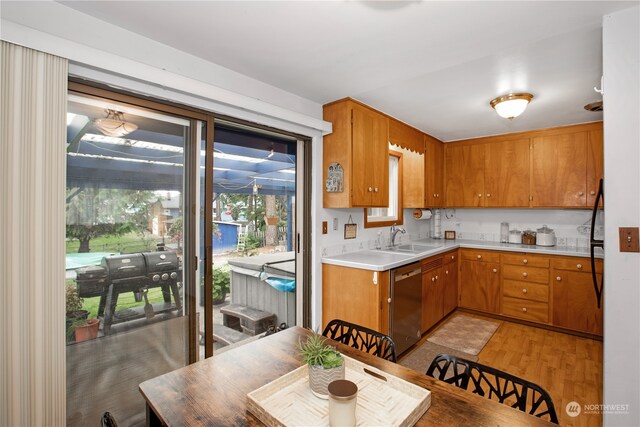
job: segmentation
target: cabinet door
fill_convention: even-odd
[[[531,207],[585,207],[587,202],[586,193],[586,177],[587,145],[588,131],[550,136],[539,137],[533,138],[531,194],[533,199],[531,203]]]
[[[350,174],[351,176],[351,184],[352,202],[353,206],[362,206],[366,207],[371,206],[372,195],[373,191],[373,184],[370,180],[370,168],[376,167],[373,165],[368,165],[372,155],[376,141],[376,113],[357,106],[352,109],[352,161]]]
[[[402,153],[403,173],[402,186],[403,184],[402,202],[404,208],[423,208],[426,206],[425,193],[425,155],[402,148],[394,149]]]
[[[477,207],[483,205],[484,195],[484,144],[465,145],[455,144],[447,144],[445,147],[445,181],[446,205],[452,207]]]
[[[485,149],[484,178],[484,207],[529,207],[530,175],[530,149],[529,138],[516,140],[487,143]]]
[[[388,305],[385,301],[388,297],[389,279],[389,271],[377,272],[378,282],[373,283],[374,271],[323,264],[322,295],[323,306],[322,313],[323,328],[332,319],[340,319],[367,327],[388,334]],[[357,304],[352,303],[357,300]]]
[[[591,207],[594,205],[600,179],[603,178],[603,132],[600,128],[599,130],[594,130],[589,132],[589,138],[587,156],[587,207]],[[602,198],[598,207],[603,207]]]
[[[499,312],[500,295],[499,264],[486,262],[462,260],[461,276],[460,303],[462,307],[495,313]]]
[[[597,304],[591,273],[579,272],[553,269],[553,325],[598,335],[603,335],[603,301],[599,310]],[[598,282],[601,283],[602,275],[598,273]]]
[[[458,307],[458,265],[457,261],[445,265],[442,267],[443,273],[443,315],[446,315]]]
[[[426,178],[425,188],[427,207],[442,207],[444,202],[443,185],[443,176],[444,148],[443,143],[425,134],[425,180]]]
[[[434,325],[443,318],[443,281],[441,268],[436,268],[423,273],[422,278],[423,291],[422,296],[422,318],[421,329],[423,333]]]
[[[371,207],[388,207],[389,203],[389,155],[388,132],[388,121],[386,117],[373,112],[373,132],[372,139],[363,141],[365,145],[364,149],[367,154],[364,161],[359,165],[367,174],[367,178],[372,188]]]

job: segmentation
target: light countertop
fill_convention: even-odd
[[[459,248],[494,250],[535,254],[584,257],[590,258],[590,248],[546,247],[531,245],[501,243],[488,241],[466,240],[452,240],[422,239],[407,243],[427,246],[423,252],[417,253],[399,253],[382,250],[364,250],[337,255],[322,257],[322,263],[375,271],[383,271],[419,261],[425,258]],[[603,258],[604,254],[601,249],[597,249],[596,257]]]

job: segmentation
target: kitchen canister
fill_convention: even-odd
[[[342,379],[333,381],[328,385],[329,403],[329,423],[331,427],[356,427],[356,409],[358,386],[351,381]]]
[[[501,243],[508,243],[509,241],[509,223],[507,222],[503,222],[501,223],[500,232],[500,239]]]
[[[535,232],[531,230],[524,230],[522,234],[522,244],[529,245],[536,245],[536,232]]]
[[[540,246],[556,246],[556,236],[554,230],[549,228],[546,224],[541,228],[537,229],[537,236],[538,236],[536,245]]]
[[[509,240],[508,242],[512,244],[521,244],[522,236],[522,232],[519,230],[511,230],[509,233]]]

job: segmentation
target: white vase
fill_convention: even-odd
[[[345,377],[345,372],[344,361],[341,366],[329,369],[325,369],[322,365],[308,366],[309,378],[309,385],[313,394],[318,397],[324,399],[328,399],[328,385],[335,380],[344,379]]]

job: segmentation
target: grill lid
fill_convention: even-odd
[[[128,254],[111,256],[103,258],[101,264],[106,268],[111,279],[116,279],[127,278],[145,275],[146,271],[145,264],[145,259],[141,253],[136,253],[132,254]]]
[[[147,273],[150,274],[160,272],[174,271],[178,270],[179,266],[178,258],[176,252],[162,251],[156,252],[146,252],[142,254],[146,261]]]

